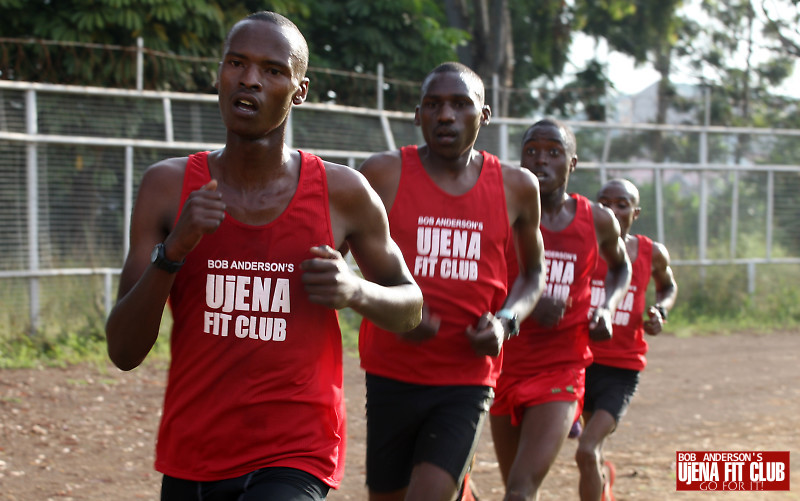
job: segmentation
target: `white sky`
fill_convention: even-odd
[[[595,48],[595,41],[591,38],[577,32],[573,39],[569,59],[572,63],[567,66],[566,74],[571,74],[585,67],[585,62],[593,58],[596,51],[598,60],[607,64],[610,78],[620,94],[636,94],[658,81],[659,75],[649,63],[638,67],[634,66],[633,58],[617,52],[609,53],[605,41],[601,41],[599,46]],[[794,72],[776,92],[777,93],[800,98],[800,71],[796,62]],[[699,79],[688,72],[679,67],[673,68],[672,79],[673,83],[697,83]],[[689,6],[684,8],[692,11],[694,17],[700,13],[694,13],[697,8],[695,2],[690,1]]]

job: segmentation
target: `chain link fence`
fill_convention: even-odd
[[[225,136],[215,95],[84,87],[0,80],[0,251],[0,337],[25,332],[56,332],[100,329],[115,296],[115,282],[128,248],[129,217],[143,171],[159,159],[222,147]],[[640,187],[643,211],[633,230],[667,244],[675,266],[701,270],[716,266],[735,266],[736,286],[752,294],[764,286],[756,271],[762,266],[786,266],[785,276],[796,276],[800,255],[800,153],[797,138],[800,131],[691,125],[667,125],[567,121],[576,131],[580,161],[568,188],[592,198],[604,180],[614,177],[628,177]],[[290,118],[289,141],[295,147],[355,168],[372,153],[422,141],[412,113],[307,102],[295,108]],[[493,117],[492,123],[482,129],[477,145],[511,163],[518,163],[521,137],[533,119]],[[655,147],[662,150],[664,162],[652,162]],[[375,102],[382,102],[378,85]]]

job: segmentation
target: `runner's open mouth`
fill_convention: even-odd
[[[254,102],[244,99],[238,99],[235,104],[238,108],[244,109],[248,111],[254,111],[258,108],[257,107]]]

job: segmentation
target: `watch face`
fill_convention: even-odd
[[[509,310],[505,309],[501,309],[496,313],[496,317],[503,320],[506,324],[509,335],[513,337],[518,333],[520,328],[519,323],[518,316],[513,312]]]
[[[167,259],[165,255],[165,247],[163,242],[156,245],[153,250],[151,256],[151,263],[157,267],[170,273],[174,273],[179,270],[185,261],[185,259],[180,262],[174,262]]]

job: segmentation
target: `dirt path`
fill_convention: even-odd
[[[755,334],[751,333],[686,339],[664,336],[651,342],[650,365],[643,375],[640,390],[618,431],[607,443],[607,457],[617,465],[616,500],[773,500],[800,499],[797,453],[800,449],[800,354],[800,333]],[[80,366],[61,369],[0,371],[0,500],[46,501],[91,500],[158,500],[160,476],[152,470],[153,444],[163,394],[164,366],[149,363],[129,374],[107,367]],[[794,464],[790,492],[754,493],[700,493],[675,491],[674,459],[676,450],[791,450]],[[345,372],[349,418],[348,466],[342,488],[328,496],[332,500],[364,500],[364,415],[363,376],[354,358],[347,357]],[[572,460],[576,443],[569,440],[545,483],[541,500],[577,499],[577,471]],[[488,428],[483,433],[474,477],[483,501],[502,499],[502,489]]]

